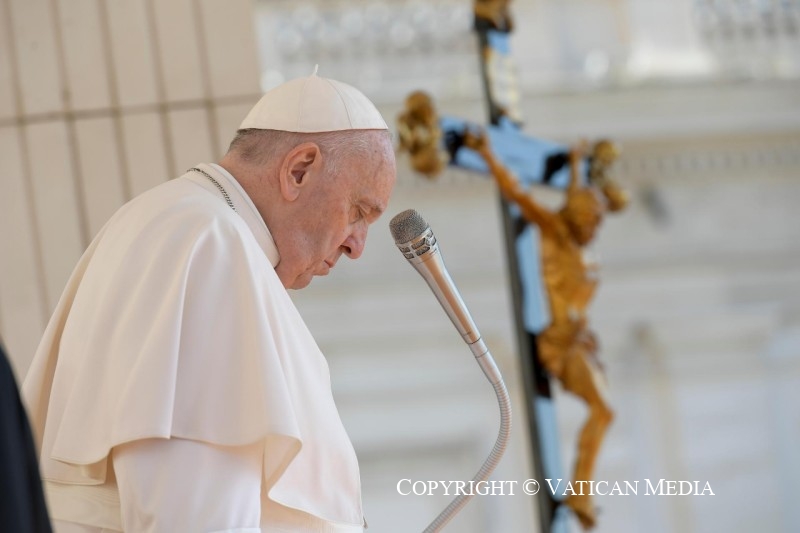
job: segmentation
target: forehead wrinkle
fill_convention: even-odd
[[[378,213],[379,215],[383,213],[386,207],[377,202],[381,201],[370,198],[377,195],[380,196],[383,189],[386,184],[381,182],[391,180],[386,178],[381,171],[385,165],[385,161],[378,161],[375,166],[372,172],[367,175],[362,175],[359,198],[356,202],[360,205]]]
[[[360,158],[356,153],[356,157],[349,160],[357,184],[352,198],[353,204],[376,214],[375,219],[379,218],[387,208],[388,198],[383,199],[385,187],[391,188],[396,178],[394,167],[394,152],[391,143],[382,139],[378,142],[372,142]]]

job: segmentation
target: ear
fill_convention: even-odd
[[[310,171],[321,168],[321,152],[317,144],[313,143],[304,143],[294,147],[286,154],[280,168],[279,178],[282,196],[288,201],[292,201],[296,200],[300,193],[302,188],[308,183],[309,179]]]

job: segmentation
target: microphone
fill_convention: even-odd
[[[485,375],[495,390],[500,408],[500,430],[492,452],[473,479],[474,482],[486,481],[496,467],[505,451],[510,434],[511,420],[511,409],[509,396],[501,375],[445,265],[437,240],[428,224],[417,211],[410,209],[397,214],[390,222],[390,230],[397,246],[403,255],[427,283],[448,316],[472,352]],[[458,495],[438,517],[425,529],[425,533],[438,532],[459,512],[472,496],[472,491]]]
[[[390,230],[397,246],[403,255],[427,283],[447,315],[478,360],[481,367],[492,384],[502,379],[491,358],[484,360],[483,356],[489,352],[460,294],[447,270],[435,236],[427,223],[417,211],[410,209],[397,214],[390,222]]]

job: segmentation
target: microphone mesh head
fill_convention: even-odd
[[[390,230],[394,239],[396,244],[406,243],[419,236],[429,227],[427,223],[416,210],[410,209],[397,214],[390,222]]]

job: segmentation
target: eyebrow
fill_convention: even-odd
[[[375,203],[369,202],[361,202],[362,205],[366,207],[371,211],[375,212],[379,215],[383,214],[384,210],[385,209]]]

